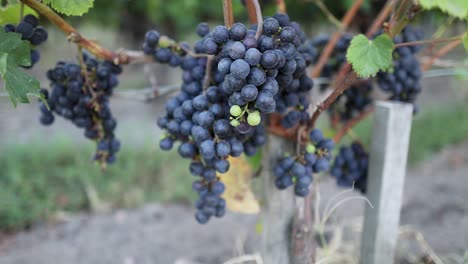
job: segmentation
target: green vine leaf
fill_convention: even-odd
[[[17,24],[20,20],[20,10],[21,6],[18,2],[14,4],[10,4],[2,8],[0,8],[0,25],[4,25],[9,23],[13,24]],[[37,18],[38,14],[34,10],[27,6],[25,6],[24,9],[24,14],[32,14],[36,16]]]
[[[369,40],[365,35],[360,34],[353,38],[347,52],[347,58],[354,70],[360,77],[367,78],[376,75],[380,71],[386,71],[392,68],[393,64],[392,54],[393,50],[393,44],[392,40],[388,34],[382,34],[373,40]]]
[[[44,0],[44,4],[48,4],[49,5],[56,11],[63,14],[70,16],[81,16],[89,11],[89,9],[93,7],[94,1],[95,0]]]
[[[40,93],[40,84],[38,80],[28,75],[22,70],[17,67],[20,66],[28,66],[31,64],[30,57],[30,44],[26,41],[21,40],[21,35],[16,33],[7,33],[0,27],[0,77],[4,80],[5,88],[9,94],[11,101],[16,108],[17,103],[30,103],[27,94],[32,94],[41,98],[41,100],[46,101]]]
[[[462,42],[463,40],[463,44],[464,46],[466,51],[468,52],[468,32],[466,32],[463,37]]]
[[[438,8],[444,12],[448,13],[449,15],[462,19],[468,20],[468,5],[466,1],[467,0],[419,0],[420,3],[423,8],[426,9]]]

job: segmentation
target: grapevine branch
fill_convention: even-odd
[[[315,123],[322,112],[327,109],[334,102],[358,77],[356,72],[353,71],[349,73],[348,74],[345,78],[338,86],[323,102],[318,105],[309,122],[308,127],[309,129],[313,127],[314,127]]]
[[[333,139],[334,142],[340,142],[343,137],[356,125],[361,121],[367,117],[368,115],[374,111],[374,106],[370,106],[363,111],[357,116],[348,121],[334,136]]]
[[[261,36],[263,27],[263,17],[260,5],[258,1],[259,0],[247,0],[246,3],[248,15],[250,23],[256,23],[257,25],[257,30],[255,36],[257,40]]]
[[[223,2],[223,7],[224,23],[227,28],[231,27],[234,22],[233,10],[232,5],[232,1],[230,0],[222,0]]]
[[[251,24],[255,24],[257,21],[257,14],[255,8],[255,6],[252,0],[248,0],[246,1],[246,5],[249,21]]]
[[[451,42],[442,48],[435,54],[424,64],[423,64],[421,68],[423,71],[427,71],[439,58],[445,55],[449,52],[454,49],[462,43],[462,40],[458,39]]]
[[[378,31],[382,26],[387,18],[391,13],[396,3],[396,0],[388,0],[384,7],[377,16],[373,23],[366,33],[367,37],[370,37]]]
[[[120,50],[116,52],[111,51],[101,46],[97,43],[88,39],[83,36],[73,27],[47,6],[36,0],[20,0],[22,4],[24,4],[28,6],[44,16],[51,22],[67,35],[68,40],[89,51],[93,54],[100,58],[112,61],[118,64],[126,64],[138,62],[152,62],[151,58],[138,51]]]
[[[339,29],[343,28],[342,27],[342,24],[331,12],[326,6],[322,0],[314,0],[315,5],[322,11],[329,21],[333,24]]]
[[[420,45],[429,44],[433,45],[439,43],[450,42],[458,40],[461,40],[463,37],[463,35],[459,35],[461,36],[457,36],[449,38],[444,38],[429,40],[416,41],[410,42],[400,43],[394,46],[394,48],[396,48],[408,46],[415,46]]]
[[[343,18],[341,24],[341,29],[334,33],[330,40],[325,47],[321,55],[317,64],[312,70],[311,74],[312,78],[317,78],[320,74],[324,66],[331,55],[343,31],[348,27],[352,20],[355,16],[361,5],[363,4],[364,0],[356,0],[351,8],[347,12]]]
[[[276,0],[277,10],[277,12],[282,13],[286,13],[287,11],[286,4],[284,0]]]

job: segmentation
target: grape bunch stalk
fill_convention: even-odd
[[[17,33],[21,35],[22,40],[28,41],[32,47],[30,51],[31,65],[29,66],[21,66],[28,69],[33,67],[40,59],[40,54],[38,50],[34,49],[34,47],[38,46],[45,42],[48,38],[48,33],[45,28],[39,25],[39,21],[34,15],[28,14],[22,20],[18,25],[8,24],[4,25],[3,28],[6,32],[12,32]]]
[[[116,138],[114,133],[117,123],[111,112],[110,105],[110,98],[114,89],[118,84],[118,76],[122,71],[121,67],[108,61],[99,61],[84,53],[81,58],[83,65],[72,62],[59,61],[55,67],[47,72],[47,76],[51,83],[51,91],[42,88],[41,92],[47,101],[47,105],[43,103],[40,104],[40,110],[41,114],[40,121],[42,125],[51,125],[55,119],[54,115],[58,115],[72,122],[76,127],[84,129],[84,136],[97,142],[97,149],[93,159],[104,165],[114,163],[116,159],[116,154],[120,148],[120,141]]]

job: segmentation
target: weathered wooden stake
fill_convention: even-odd
[[[374,206],[374,208],[366,207],[361,249],[361,264],[388,264],[393,263],[398,232],[404,182],[406,167],[413,108],[411,104],[407,104],[394,102],[377,102],[373,128],[370,155],[369,175],[367,187],[367,197]]]
[[[283,156],[285,152],[294,153],[294,143],[273,135],[269,135],[267,144],[263,150],[262,174],[261,176],[264,181],[264,193],[262,209],[263,226],[261,251],[263,262],[270,264],[290,264],[290,258],[291,224],[296,207],[294,194],[292,187],[286,190],[280,191],[275,187],[274,182],[275,178],[273,172],[274,167],[278,160],[278,158]]]

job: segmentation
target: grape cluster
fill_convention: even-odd
[[[179,45],[172,40],[166,37],[167,36],[162,36],[159,32],[155,30],[151,30],[146,33],[143,45],[142,46],[143,52],[147,55],[152,56],[156,62],[168,64],[173,67],[178,67],[183,62],[182,57],[187,53],[184,51],[190,47],[186,44]]]
[[[297,23],[289,21],[288,15],[275,15],[275,17],[267,19],[263,25],[263,33],[257,41],[256,31],[236,22],[232,27],[218,26],[211,30],[206,23],[199,24],[195,32],[202,38],[193,46],[193,52],[189,52],[189,45],[172,42],[170,48],[161,43],[161,35],[155,31],[150,31],[146,34],[143,49],[145,53],[154,56],[155,61],[179,67],[183,70],[181,91],[166,102],[166,114],[158,119],[158,126],[166,131],[160,142],[160,149],[171,150],[178,141],[178,152],[181,157],[191,159],[190,172],[197,177],[192,186],[199,196],[196,206],[197,210],[195,217],[199,223],[206,223],[213,217],[224,216],[226,203],[221,196],[225,189],[224,184],[217,178],[217,173],[226,173],[230,166],[228,156],[237,157],[243,154],[250,156],[255,154],[258,148],[264,144],[266,139],[262,115],[278,111],[278,106],[282,105],[281,112],[287,115],[287,111],[299,108],[302,112],[309,106],[305,95],[313,86],[312,80],[307,77],[305,68],[309,65],[305,58],[308,51],[299,49],[305,40],[305,36]],[[169,55],[164,59],[156,55],[162,48]],[[180,64],[170,63],[173,57],[180,58]],[[285,102],[284,96],[290,97]]]
[[[309,187],[312,182],[313,177],[313,173],[317,173],[325,171],[328,169],[332,155],[332,151],[335,145],[333,141],[325,138],[320,130],[314,129],[309,134],[310,143],[300,156],[287,156],[281,159],[273,170],[276,177],[275,181],[275,185],[278,189],[283,190],[293,185],[294,185],[294,191],[297,196],[304,197],[309,193]]]
[[[366,190],[368,168],[369,162],[369,156],[361,144],[357,142],[353,142],[350,146],[345,146],[341,147],[339,153],[336,157],[330,172],[332,176],[336,178],[338,185],[344,187],[353,187],[359,190],[364,194]]]
[[[121,73],[121,67],[108,61],[99,61],[83,53],[84,69],[77,63],[61,61],[57,63],[55,67],[47,72],[47,76],[51,83],[51,93],[42,88],[41,92],[47,100],[48,107],[41,102],[40,109],[41,114],[40,121],[43,125],[51,125],[54,121],[54,113],[69,120],[76,126],[84,129],[84,134],[86,138],[97,141],[97,149],[94,159],[102,164],[109,163],[114,163],[116,158],[115,154],[120,150],[120,142],[115,137],[114,133],[117,123],[112,114],[109,105],[113,89],[118,85],[117,75]]]
[[[320,74],[320,77],[328,78],[332,78],[334,74],[336,74],[344,63],[346,62],[346,52],[349,46],[352,39],[353,35],[347,33],[343,33],[340,38],[337,42],[328,60],[324,66]],[[314,64],[318,62],[320,56],[318,56],[323,50],[330,40],[330,35],[323,34],[315,37],[310,40],[310,44],[317,50],[317,54],[313,59]],[[326,84],[321,85],[321,89],[327,88]]]
[[[8,24],[4,25],[3,28],[6,32],[13,32],[21,34],[22,40],[26,40],[33,46],[37,46],[41,44],[46,41],[48,37],[48,33],[44,27],[38,25],[39,23],[38,19],[34,16],[30,14],[27,14],[18,25]],[[22,66],[25,68],[31,68],[39,61],[40,57],[40,53],[35,48],[31,48],[30,54],[31,58],[31,66]]]
[[[422,89],[421,80],[422,73],[420,68],[420,64],[417,58],[416,53],[421,50],[422,46],[406,46],[397,48],[394,52],[394,66],[392,72],[379,72],[377,75],[377,82],[382,90],[390,94],[390,100],[414,103]],[[410,27],[406,27],[402,32],[402,34],[394,38],[394,43],[397,44],[399,43],[416,41],[422,39],[422,32],[416,28]]]
[[[371,80],[365,80],[358,83],[352,85],[347,89],[337,99],[330,107],[328,110],[331,115],[337,115],[340,121],[345,122],[357,116],[370,105],[373,101],[371,95],[373,87]]]
[[[236,127],[245,122],[251,126],[260,125],[261,115],[271,113],[275,111],[284,112],[289,107],[295,107],[300,103],[293,99],[285,102],[283,99],[285,94],[294,94],[297,100],[299,93],[309,91],[312,87],[312,82],[305,73],[307,65],[302,55],[298,50],[305,38],[298,24],[290,21],[288,16],[278,14],[271,18],[264,20],[262,34],[257,41],[255,37],[256,31],[252,29],[248,30],[246,26],[240,23],[236,23],[229,29],[223,26],[216,26],[212,32],[202,29],[206,28],[202,23],[197,30],[204,38],[202,44],[195,47],[197,51],[215,56],[219,61],[217,68],[219,74],[223,79],[223,91],[229,97],[228,102],[231,108],[232,119],[231,124]]]

